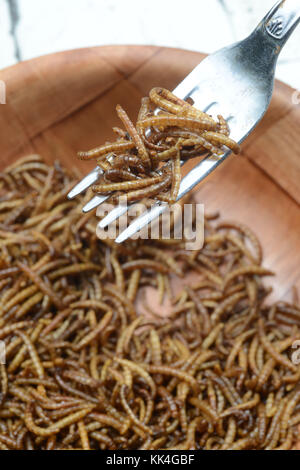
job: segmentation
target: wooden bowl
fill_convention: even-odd
[[[7,88],[7,105],[0,105],[0,171],[21,156],[30,153],[40,153],[49,164],[58,158],[68,167],[78,166],[85,174],[94,164],[76,160],[76,152],[80,149],[89,149],[112,137],[112,126],[118,123],[114,107],[120,103],[135,119],[141,98],[154,86],[161,86],[172,89],[203,59],[203,54],[175,49],[139,46],[112,46],[75,50],[46,56],[16,65],[1,72],[1,79],[5,81]],[[231,157],[197,188],[198,201],[204,203],[206,212],[220,211],[223,218],[244,222],[254,229],[262,242],[264,253],[264,265],[276,272],[277,276],[268,282],[275,288],[271,299],[290,299],[292,286],[300,287],[300,210],[300,138],[298,130],[300,126],[300,106],[293,104],[293,90],[281,82],[276,82],[272,103],[263,121],[243,145],[241,156]]]
[[[140,46],[111,46],[75,50],[49,55],[19,64],[2,71],[1,79],[5,81],[7,89],[7,105],[0,105],[0,171],[20,156],[31,152],[40,153],[49,163],[58,158],[68,167],[78,166],[85,174],[94,164],[76,160],[76,151],[91,148],[112,137],[112,126],[119,123],[114,108],[119,102],[135,119],[141,98],[154,86],[163,86],[172,90],[202,59],[204,54],[176,49]],[[300,125],[300,106],[293,104],[293,90],[281,82],[276,82],[272,103],[265,117],[256,130],[243,145],[242,156],[232,156],[198,187],[198,200],[204,203],[206,212],[220,211],[223,218],[236,220],[247,224],[255,230],[262,242],[265,266],[275,271],[278,275],[270,281],[274,288],[273,298],[290,299],[292,285],[300,287],[300,210],[300,138],[298,129]]]

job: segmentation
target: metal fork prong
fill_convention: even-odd
[[[123,215],[127,210],[131,208],[135,204],[128,204],[130,205],[123,204],[121,203],[109,213],[104,217],[98,225],[102,229],[106,228],[109,224],[113,222]],[[182,167],[186,162],[182,159],[180,163]],[[168,165],[166,163],[162,168]]]
[[[93,170],[82,179],[67,195],[68,199],[72,199],[87,189],[97,181],[99,177],[102,173],[102,169],[98,166],[96,166]]]
[[[240,144],[258,124],[268,107],[271,99],[274,82],[274,72],[279,53],[295,28],[300,21],[300,11],[299,0],[279,0],[276,4],[263,19],[258,26],[246,39],[217,51],[206,58],[176,87],[173,93],[181,99],[191,98],[195,107],[209,112],[214,116],[218,114],[227,115],[232,138]],[[220,156],[214,155],[206,157],[182,179],[177,201],[190,191],[226,159],[231,152],[227,152]],[[164,212],[168,204],[157,201],[151,209],[138,216],[117,238],[115,242],[120,243],[144,228],[150,222]],[[70,199],[81,193],[95,183],[102,172],[101,168],[97,167],[67,194]],[[104,228],[133,206],[121,205],[114,208],[111,213],[100,222],[100,227]],[[111,194],[107,196],[96,195],[84,207],[82,211],[86,212],[96,207],[109,198]],[[146,137],[152,132],[149,127],[145,132]],[[154,114],[158,113],[160,109],[156,109]]]
[[[203,112],[207,113],[213,105],[217,104],[215,101],[208,104],[208,105],[203,108]]]
[[[120,204],[120,205],[111,210],[98,224],[101,229],[103,229],[116,220],[124,214],[125,214],[128,208],[129,207],[125,204]]]
[[[231,152],[229,151],[221,156],[213,155],[207,157],[199,163],[182,179],[178,196],[177,201],[179,200],[195,187],[200,182],[214,170],[220,163],[224,161]],[[121,243],[136,233],[165,211],[167,204],[164,204],[157,202],[153,207],[134,220],[116,239],[116,243]]]
[[[100,205],[108,199],[109,199],[110,195],[110,194],[108,195],[103,195],[99,196],[97,195],[92,198],[82,209],[83,212],[86,213],[94,209]]]
[[[147,225],[165,211],[167,204],[165,203],[158,203],[154,207],[147,211],[137,218],[117,237],[115,241],[117,243],[121,243],[129,238],[140,230]]]

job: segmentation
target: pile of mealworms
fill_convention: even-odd
[[[78,157],[83,160],[96,159],[98,165],[103,171],[97,183],[92,188],[95,193],[107,194],[113,192],[109,202],[116,202],[120,196],[126,196],[128,202],[135,201],[145,198],[152,198],[171,203],[175,202],[179,191],[181,176],[181,163],[188,158],[202,156],[218,158],[223,154],[225,150],[230,149],[235,153],[239,153],[239,145],[229,137],[230,129],[225,119],[219,114],[217,123],[210,115],[197,109],[187,101],[183,101],[166,89],[156,87],[151,90],[148,97],[142,99],[141,106],[135,127],[122,107],[118,105],[116,109],[118,116],[122,122],[125,130],[117,127],[112,129],[117,135],[117,139],[114,143],[108,142],[101,146],[88,151],[79,152]]]
[[[262,277],[273,274],[262,266],[262,249],[254,233],[242,224],[220,220],[216,214],[205,217],[205,246],[199,251],[185,251],[185,241],[172,238],[157,240],[130,240],[119,247],[111,240],[99,240],[96,235],[96,218],[93,213],[83,215],[79,203],[65,199],[76,178],[56,163],[48,167],[37,154],[22,159],[0,174],[0,338],[6,349],[6,363],[0,365],[0,449],[85,449],[290,449],[296,444],[300,419],[300,367],[292,357],[294,341],[300,338],[300,308],[295,293],[293,303],[279,302],[268,305],[266,297],[270,289],[263,286]],[[157,306],[147,301],[149,289],[157,299]],[[174,281],[180,281],[181,289],[174,289]],[[167,308],[169,313],[167,318],[162,311]],[[193,274],[193,282],[186,281]]]

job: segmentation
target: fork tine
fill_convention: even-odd
[[[115,243],[121,243],[129,238],[140,230],[147,225],[153,220],[163,213],[167,206],[167,203],[158,203],[154,207],[147,211],[137,218],[116,238]]]
[[[135,204],[129,204],[129,206],[125,205],[127,204],[121,204],[112,210],[107,216],[103,218],[99,224],[99,228],[103,229],[123,215],[128,209],[134,205]],[[181,166],[184,165],[185,161],[181,160]],[[164,167],[166,166],[165,164]]]
[[[108,195],[104,195],[100,196],[96,195],[82,208],[82,212],[86,213],[92,210],[100,205],[107,200],[110,196],[110,194]]]
[[[108,225],[116,220],[120,217],[127,211],[128,207],[126,204],[120,204],[120,205],[111,210],[99,223],[99,227],[102,229],[106,228]]]
[[[98,178],[101,174],[102,173],[102,169],[98,166],[96,166],[93,170],[80,181],[67,195],[68,199],[72,199],[87,189],[98,180]]]
[[[199,163],[182,179],[178,196],[177,201],[179,200],[190,191],[217,167],[220,163],[224,161],[231,152],[229,151],[220,156],[212,155],[207,157]],[[140,230],[165,211],[168,204],[157,202],[153,207],[134,220],[115,240],[116,243],[121,243],[126,240]]]

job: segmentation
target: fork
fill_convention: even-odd
[[[277,59],[282,48],[300,20],[300,0],[281,0],[276,3],[259,24],[252,34],[245,39],[230,46],[224,48],[208,56],[176,87],[173,93],[181,99],[192,98],[195,107],[210,113],[213,117],[222,114],[230,124],[230,136],[240,144],[257,125],[265,113],[270,102],[273,90],[275,70]],[[182,178],[178,195],[177,201],[181,199],[225,160],[231,154],[230,150],[221,155],[211,155],[205,158],[199,163]],[[139,216],[119,234],[114,242],[121,243],[141,230],[166,210],[168,203],[157,201],[151,207]],[[68,193],[68,198],[72,199],[87,189],[97,181],[102,172],[101,167],[97,166]],[[110,211],[99,223],[99,227],[103,229],[124,214],[128,209],[127,205],[121,204]],[[87,212],[97,207],[110,198],[111,195],[96,195],[82,208],[83,212]]]

